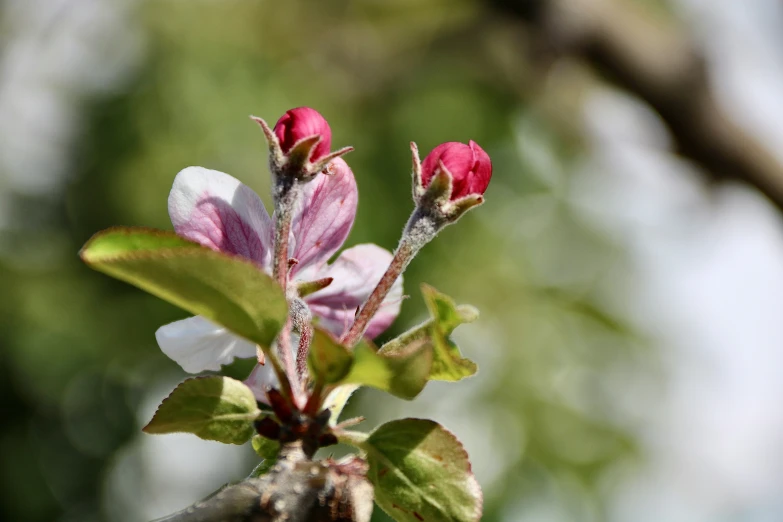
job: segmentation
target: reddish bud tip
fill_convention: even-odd
[[[452,175],[452,186],[451,201],[470,195],[482,195],[487,189],[492,173],[492,165],[489,156],[478,144],[471,140],[468,145],[458,142],[447,142],[435,147],[422,163],[422,184],[427,187],[439,168],[441,162]]]
[[[321,138],[311,154],[310,161],[315,162],[329,154],[331,147],[331,130],[328,123],[318,111],[308,107],[300,107],[289,110],[279,119],[274,128],[274,132],[278,139],[283,153],[288,153],[296,143],[305,138],[316,136]]]

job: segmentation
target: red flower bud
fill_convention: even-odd
[[[300,107],[289,110],[279,119],[274,128],[274,132],[280,143],[283,153],[288,153],[297,142],[303,139],[317,135],[321,137],[320,142],[315,146],[309,160],[315,162],[330,153],[331,145],[331,130],[328,123],[318,111],[308,107]]]
[[[422,184],[426,188],[439,168],[439,162],[443,162],[446,168],[452,176],[452,191],[450,199],[455,200],[470,195],[482,195],[487,189],[492,173],[491,161],[488,155],[478,144],[471,140],[468,145],[458,142],[449,142],[436,146],[424,160],[422,164]]]

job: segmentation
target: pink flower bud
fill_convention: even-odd
[[[468,145],[458,142],[447,142],[437,146],[432,151],[424,160],[422,164],[422,183],[424,187],[428,186],[433,177],[439,169],[439,162],[443,162],[452,177],[452,191],[450,199],[455,200],[470,195],[482,195],[487,189],[492,173],[491,161],[488,155],[478,144],[471,140]]]
[[[300,107],[289,110],[279,119],[274,128],[274,132],[278,139],[283,152],[287,154],[298,141],[317,135],[321,137],[320,142],[315,146],[309,160],[315,162],[330,153],[331,145],[331,130],[328,123],[318,111],[308,107]]]

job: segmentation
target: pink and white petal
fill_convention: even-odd
[[[236,358],[256,357],[256,348],[255,344],[236,335],[224,328],[200,316],[190,318],[174,322],[159,328],[156,332],[156,339],[162,351],[170,358],[176,362],[188,373],[197,373],[207,370],[215,371],[220,370],[221,365],[230,363]]]
[[[261,200],[255,192],[232,176],[218,171],[197,167],[188,167],[177,173],[168,201],[168,211],[176,232],[180,235],[214,250],[235,254],[249,259],[262,267],[267,267],[270,261],[272,240],[272,222]]]
[[[267,404],[269,404],[269,400],[266,393],[268,387],[279,387],[279,381],[276,374],[270,364],[263,365],[257,364],[244,382],[252,391],[257,401]]]
[[[353,225],[358,202],[358,192],[354,176],[350,168],[342,158],[336,158],[330,163],[329,170],[330,174],[318,174],[316,179],[304,185],[304,193],[293,219],[289,251],[291,256],[300,262],[292,271],[292,275],[312,265],[321,266],[342,246]]]
[[[319,319],[319,323],[336,335],[341,335],[352,324],[357,307],[364,303],[381,278],[392,259],[392,253],[374,244],[361,244],[346,250],[330,265],[324,267],[315,274],[317,278],[332,277],[333,281],[329,286],[306,297],[305,300],[313,312]],[[365,335],[374,338],[390,326],[399,313],[403,294],[403,284],[401,276],[396,281],[376,314],[369,324]]]

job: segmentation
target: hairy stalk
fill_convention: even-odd
[[[403,237],[388,268],[356,316],[353,323],[341,340],[344,345],[353,346],[361,339],[372,317],[376,314],[384,299],[399,276],[405,269],[416,253],[408,240]]]
[[[307,358],[311,341],[312,341],[313,331],[312,327],[308,324],[299,327],[299,342],[296,360],[296,370],[303,382],[306,380],[307,372]]]
[[[273,276],[285,292],[288,279],[288,264],[289,260],[288,249],[293,211],[300,192],[297,181],[289,177],[280,177],[276,179],[273,193],[275,209],[275,223],[273,265]]]
[[[289,267],[289,243],[292,219],[295,205],[301,192],[298,182],[292,176],[277,176],[274,183],[273,196],[275,208],[275,222],[273,264],[273,276],[285,293],[287,289]],[[292,322],[290,316],[278,337],[277,346],[277,353],[290,383],[288,394],[292,401],[297,405],[302,392],[301,385],[292,354],[291,337]]]
[[[302,386],[297,373],[293,357],[291,341],[291,331],[292,329],[290,316],[284,327],[278,336],[277,343],[277,352],[289,385],[286,391],[287,396],[292,400],[294,404],[299,404]]]
[[[417,208],[412,215],[406,227],[397,249],[389,266],[383,276],[357,314],[352,325],[340,340],[345,346],[354,346],[362,337],[370,321],[379,309],[384,299],[392,287],[397,278],[404,272],[410,262],[426,243],[432,240],[442,226],[438,226],[438,221],[420,208]]]

